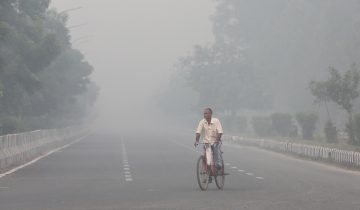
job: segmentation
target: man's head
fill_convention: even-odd
[[[205,108],[203,114],[204,114],[204,118],[209,121],[210,119],[211,121],[212,114],[213,112],[211,108]]]

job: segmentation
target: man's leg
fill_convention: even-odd
[[[215,164],[217,168],[217,169],[221,169],[222,165],[222,160],[221,145],[220,143],[217,143],[213,145],[214,147],[213,151],[214,153],[214,158]]]
[[[206,155],[207,165],[210,166],[212,165],[213,161],[212,153],[211,149],[212,151],[211,145],[207,145],[205,146],[206,148]]]
[[[205,146],[206,150],[206,156],[208,168],[210,169],[212,165],[214,160],[213,161],[212,146],[209,144],[208,144]],[[209,183],[212,183],[212,179],[210,175],[209,178]]]

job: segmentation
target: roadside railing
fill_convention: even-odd
[[[310,145],[288,142],[282,142],[278,141],[261,139],[240,137],[238,136],[225,136],[224,140],[230,142],[241,144],[249,146],[253,146],[262,148],[278,152],[291,154],[315,160],[321,160],[333,162],[346,166],[348,166],[360,168],[360,152],[351,151],[338,149],[319,146]]]
[[[40,130],[28,132],[23,133],[0,136],[0,173],[3,173],[12,169],[18,166],[22,165],[55,149],[63,146],[70,143],[86,133],[86,129],[79,127],[67,127],[69,128],[46,130]]]

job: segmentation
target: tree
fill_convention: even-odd
[[[264,75],[267,90],[273,99],[271,104],[275,110],[292,111],[301,111],[305,108],[310,108],[312,104],[312,99],[305,88],[310,80],[315,77],[323,76],[323,66],[343,66],[358,60],[360,53],[360,33],[358,29],[360,4],[355,0],[350,0],[345,4],[340,0],[326,1],[283,0],[269,1],[239,0],[217,0],[216,12],[212,17],[213,27],[216,43],[230,43],[234,46],[242,46],[246,51],[247,58],[253,63],[258,75]]]
[[[358,144],[358,142],[355,138],[354,134],[353,119],[353,108],[355,100],[358,98],[359,94],[358,87],[359,87],[360,75],[355,65],[352,65],[352,68],[341,75],[338,70],[332,67],[329,69],[330,77],[326,81],[322,81],[318,82],[314,81],[310,82],[310,88],[314,96],[319,100],[324,100],[325,97],[329,99],[338,105],[348,113],[348,119],[347,130],[349,137],[349,142],[352,144]]]
[[[180,59],[179,71],[186,71],[188,84],[199,94],[199,106],[212,106],[221,111],[230,111],[234,115],[238,109],[261,109],[269,106],[269,102],[259,78],[243,53],[241,48],[235,46],[224,44],[219,44],[215,43],[213,46],[209,47],[196,46],[192,55]]]
[[[68,28],[66,27],[67,15],[58,13],[54,10],[48,10],[50,0],[1,0],[0,5],[0,123],[3,118],[8,128],[18,127],[26,121],[26,126],[20,126],[27,129],[34,129],[49,128],[69,125],[79,121],[94,102],[98,90],[96,86],[89,78],[93,68],[84,58],[81,52],[73,49],[70,42],[70,36]],[[12,129],[5,129],[6,133]]]

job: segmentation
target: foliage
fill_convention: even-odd
[[[316,124],[318,120],[318,115],[317,115],[313,113],[300,112],[296,114],[296,120],[300,126],[302,130],[302,135],[303,139],[310,140],[312,140],[316,128]]]
[[[360,145],[360,113],[358,113],[354,115],[354,138],[355,136],[354,144],[356,145]]]
[[[221,43],[215,43],[212,47],[204,46],[195,46],[193,54],[186,57],[181,58],[179,62],[180,64],[178,70],[186,72],[188,85],[199,94],[199,102],[198,106],[202,107],[209,106],[216,108],[219,111],[229,111],[234,115],[238,109],[261,109],[268,105],[264,91],[258,77],[256,75],[253,68],[242,52],[241,48],[234,46]]]
[[[358,87],[359,87],[360,75],[355,65],[353,65],[351,69],[347,71],[342,75],[338,70],[332,67],[329,69],[330,77],[326,81],[322,81],[318,82],[312,81],[310,84],[310,88],[313,94],[317,99],[318,101],[328,99],[332,101],[338,105],[345,110],[348,114],[349,118],[347,127],[347,131],[349,136],[349,141],[351,144],[355,144],[356,138],[355,140],[352,116],[353,109],[355,100],[358,98],[359,94]]]
[[[324,131],[326,138],[327,142],[330,143],[337,143],[338,139],[337,134],[337,130],[336,128],[331,121],[327,121],[327,123],[325,125]]]
[[[275,132],[279,135],[283,137],[289,137],[293,127],[292,124],[292,117],[290,114],[284,113],[273,113],[271,116],[272,125]]]
[[[342,66],[359,60],[360,50],[360,33],[358,29],[360,4],[356,1],[351,1],[344,5],[342,1],[308,1],[296,0],[292,1],[284,0],[258,2],[251,0],[217,0],[216,13],[212,16],[215,39],[217,43],[228,43],[234,46],[241,46],[248,58],[256,67],[257,74],[263,76],[266,84],[268,94],[273,98],[272,105],[275,110],[294,111],[301,111],[305,107],[311,107],[311,99],[304,88],[312,78],[323,75],[323,66]]]
[[[270,117],[266,116],[255,116],[253,117],[252,118],[252,125],[255,132],[258,136],[264,137],[271,136],[273,133],[272,121]]]
[[[25,126],[23,122],[14,117],[8,116],[4,117],[3,116],[0,120],[1,124],[0,125],[0,130],[2,134],[10,134],[24,131],[25,130]]]
[[[237,133],[246,131],[248,125],[248,121],[246,116],[239,116],[225,115],[227,116],[223,116],[222,119],[223,127],[227,129],[226,130],[232,133]]]
[[[94,84],[90,81],[89,77],[93,69],[84,59],[82,54],[71,47],[69,31],[66,27],[67,16],[48,9],[50,0],[6,0],[0,2],[0,115],[7,116],[20,122],[25,122],[28,129],[47,127],[52,127],[58,125],[57,120],[62,121],[64,126],[73,123],[81,116],[75,114],[95,101],[86,100],[82,97]],[[92,88],[92,95],[96,95],[97,88]],[[63,116],[72,113],[65,122]],[[34,119],[40,120],[36,123]]]

